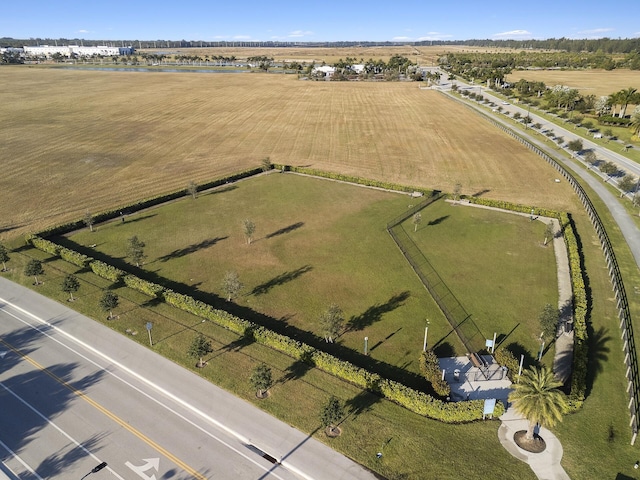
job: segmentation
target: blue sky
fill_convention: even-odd
[[[640,38],[640,2],[636,0],[617,0],[611,3],[591,0],[576,2],[565,0],[510,1],[462,0],[453,1],[409,0],[401,2],[350,0],[247,0],[241,1],[203,0],[171,1],[161,0],[101,1],[29,0],[23,4],[3,7],[0,17],[0,37],[27,38],[56,38],[233,41],[396,41],[490,39],[602,38]]]

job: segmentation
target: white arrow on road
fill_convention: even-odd
[[[132,470],[139,476],[142,478],[150,480],[156,480],[155,474],[147,475],[145,473],[147,470],[154,469],[158,472],[159,466],[159,458],[153,458],[149,459],[142,459],[145,463],[141,466],[137,466],[127,461],[125,465]]]

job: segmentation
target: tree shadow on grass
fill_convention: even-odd
[[[607,344],[613,339],[608,333],[608,330],[604,326],[595,331],[590,333],[588,342],[589,344],[588,354],[587,383],[587,395],[589,394],[598,375],[603,372],[604,365],[608,360],[610,349]]]
[[[453,357],[455,353],[453,346],[448,342],[439,342],[437,346],[433,348],[435,355],[439,358],[444,358]]]
[[[490,192],[492,190],[487,189],[483,189],[483,190],[477,192],[471,195],[472,197],[476,198],[480,197],[485,194]]]
[[[349,412],[347,417],[351,416],[355,418],[361,414],[370,411],[373,405],[379,402],[382,398],[378,395],[365,390],[364,390],[359,392],[356,396],[352,398],[345,403],[346,410]]]
[[[386,303],[380,305],[380,304],[370,307],[364,312],[357,316],[352,316],[347,323],[346,330],[349,331],[359,331],[381,320],[382,316],[386,313],[390,312],[401,306],[410,295],[410,291],[405,291],[391,297]]]
[[[87,255],[121,269],[126,272],[131,272],[143,279],[157,284],[178,293],[190,296],[195,300],[201,301],[215,308],[224,310],[234,316],[254,323],[328,353],[387,378],[403,383],[412,388],[428,392],[430,391],[430,385],[421,375],[407,370],[401,365],[393,365],[365,355],[361,352],[338,344],[328,344],[312,332],[304,330],[248,307],[229,302],[214,293],[195,290],[189,285],[171,280],[161,276],[156,273],[141,269],[137,269],[120,259],[116,259],[81,245],[65,237],[56,237],[51,239],[60,245]],[[395,307],[399,306],[404,298],[408,298],[409,291],[392,297],[390,301]],[[380,314],[390,310],[386,306]],[[116,284],[116,288],[122,285]]]
[[[162,262],[165,262],[169,260],[182,257],[195,252],[199,250],[207,248],[219,242],[228,238],[228,236],[223,237],[219,237],[208,239],[196,244],[193,244],[187,247],[181,249],[177,249],[170,253],[166,255],[159,257],[158,260]]]
[[[294,280],[304,274],[312,270],[314,268],[308,264],[295,270],[283,273],[255,287],[248,295],[262,295],[268,293],[273,288],[284,284]]]
[[[296,380],[302,378],[307,372],[313,368],[312,363],[309,359],[305,360],[299,359],[292,363],[286,370],[283,376],[279,379],[279,383],[283,384],[291,380]]]
[[[438,225],[444,221],[449,218],[449,215],[445,215],[430,221],[429,221],[427,225],[430,226]]]
[[[496,339],[496,347],[498,347],[507,340],[510,335],[519,327],[520,323],[517,323],[511,330],[509,333],[505,334],[500,334]]]
[[[304,222],[298,222],[293,224],[292,224],[275,231],[271,233],[266,235],[265,238],[268,239],[281,235],[291,232],[297,229],[302,227],[304,224]]]

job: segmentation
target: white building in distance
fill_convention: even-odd
[[[68,57],[76,56],[78,57],[105,56],[111,56],[130,55],[134,53],[133,47],[90,46],[80,46],[76,45],[60,46],[41,45],[39,46],[23,46],[24,54],[28,56],[43,56],[50,58],[55,54],[59,54]]]

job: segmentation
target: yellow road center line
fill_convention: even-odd
[[[17,349],[0,338],[0,343],[4,344],[6,347],[52,378],[80,398],[95,408],[144,442],[159,453],[167,458],[198,480],[208,480],[204,476],[172,454],[164,448],[136,429],[91,398],[62,379],[30,357]]]

